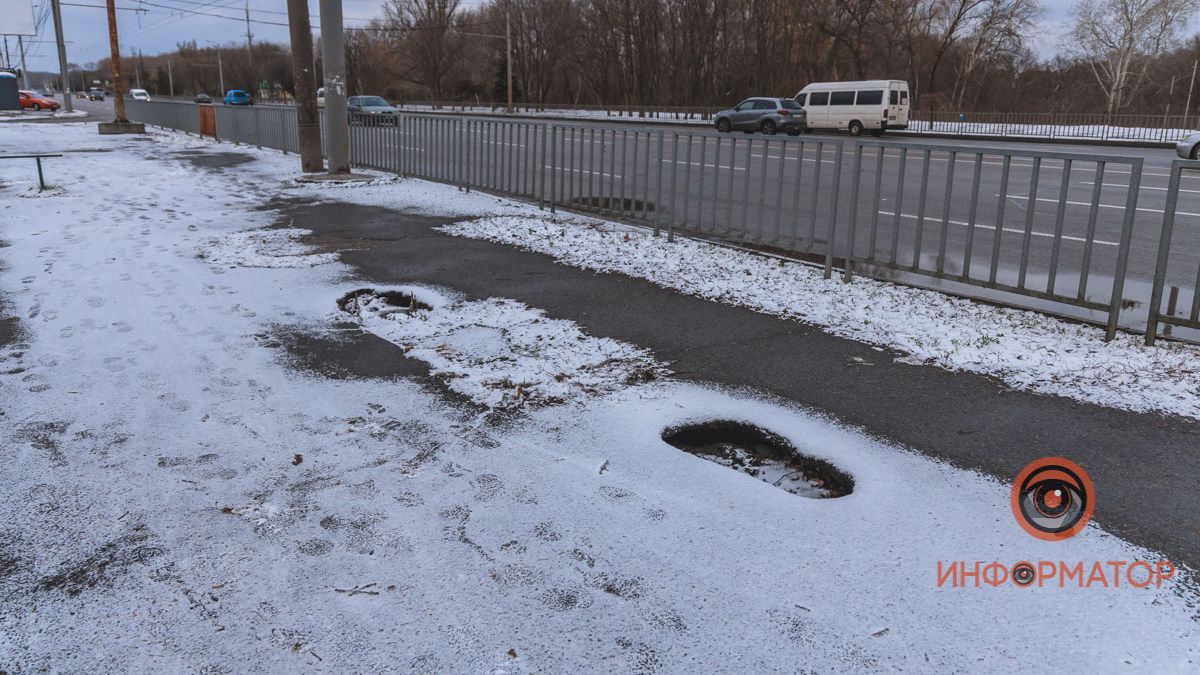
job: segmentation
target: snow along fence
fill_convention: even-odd
[[[1019,139],[1046,139],[1116,141],[1123,142],[1147,142],[1166,145],[1175,143],[1196,129],[1198,122],[1197,116],[1076,114],[924,112],[912,112],[907,131],[963,137],[980,136]]]
[[[975,147],[938,146],[805,136],[730,135],[711,132],[459,116],[401,114],[355,116],[351,121],[351,159],[355,165],[533,200],[554,212],[559,206],[646,224],[672,238],[677,230],[807,259],[823,266],[828,277],[837,264],[848,282],[856,273],[1105,324],[1111,338],[1121,318],[1142,169],[1142,158]],[[216,137],[290,152],[296,149],[295,109],[218,106]],[[131,118],[186,131],[177,103],[138,102],[129,108]],[[1148,280],[1154,261],[1141,262],[1139,270]],[[1164,274],[1155,279],[1157,297],[1169,278]]]

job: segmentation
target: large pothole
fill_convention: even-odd
[[[849,495],[855,487],[853,478],[827,461],[802,454],[789,442],[779,435],[748,423],[724,420],[718,420],[671,427],[662,433],[663,440],[674,447],[713,462],[739,471],[791,493],[810,498],[834,498]]]
[[[395,314],[411,315],[419,311],[427,311],[433,309],[429,304],[419,300],[414,294],[403,291],[389,290],[379,291],[367,288],[363,288],[348,293],[342,296],[337,302],[338,307],[343,311],[352,315],[361,317],[367,314],[373,314],[382,318],[388,318]]]

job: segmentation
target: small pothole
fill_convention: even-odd
[[[724,420],[717,420],[669,428],[663,432],[662,439],[674,447],[702,458],[739,471],[784,490],[804,497],[817,499],[842,497],[852,493],[854,486],[853,478],[827,461],[802,454],[789,442],[779,435],[748,423]]]
[[[433,309],[429,304],[419,300],[414,294],[408,292],[395,290],[379,291],[367,288],[363,288],[348,293],[341,297],[337,302],[338,307],[343,311],[354,316],[361,316],[365,313],[386,317],[395,314],[413,314],[419,311],[427,311]]]

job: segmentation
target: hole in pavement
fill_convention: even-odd
[[[346,313],[356,316],[361,316],[365,314],[375,314],[381,317],[386,317],[396,314],[413,314],[419,311],[427,311],[432,309],[431,305],[420,300],[413,293],[402,291],[379,291],[368,288],[363,288],[344,294],[337,302],[339,308]]]
[[[661,435],[664,441],[676,448],[716,463],[742,472],[794,494],[810,498],[832,498],[846,496],[854,490],[854,479],[827,461],[803,455],[789,442],[777,434],[747,423],[722,420],[670,427]]]

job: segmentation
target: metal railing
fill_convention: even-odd
[[[171,101],[147,101],[129,98],[125,100],[126,115],[131,119],[195,134],[199,134],[199,121],[196,105],[192,103]]]
[[[1167,195],[1160,238],[1145,335],[1145,344],[1152,346],[1159,335],[1159,324],[1165,325],[1164,335],[1170,335],[1173,326],[1196,329],[1200,329],[1200,264],[1193,273],[1189,270],[1180,270],[1195,280],[1192,285],[1190,307],[1184,315],[1178,317],[1179,286],[1172,286],[1165,311],[1162,307],[1163,296],[1167,286],[1167,274],[1172,262],[1171,249],[1175,239],[1176,213],[1181,180],[1184,172],[1200,172],[1200,161],[1176,160],[1172,163],[1167,191]]]
[[[1002,304],[1066,315],[1104,325],[1110,339],[1118,328],[1137,212],[1138,198],[1144,161],[1134,157],[812,137],[769,136],[456,116],[403,114],[353,116],[350,129],[352,164],[529,199],[552,210],[561,207],[613,216],[665,230],[670,240],[677,230],[797,255],[824,266],[827,278],[838,264],[846,281],[860,274],[984,299]],[[218,109],[220,138],[290,152],[297,148],[295,111],[249,107]],[[195,123],[180,120],[177,103],[132,105],[131,116],[150,124],[187,129]],[[1196,300],[1187,321],[1158,313],[1165,273],[1160,269],[1155,279],[1150,334],[1158,324],[1198,327]],[[1200,169],[1200,163],[1175,162],[1166,213],[1173,214],[1182,170]],[[1159,268],[1169,259],[1172,220],[1165,220]]]
[[[947,146],[933,146],[868,140],[855,143],[851,170],[850,211],[846,232],[844,277],[848,282],[857,268],[875,276],[891,276],[888,271],[900,271],[1107,313],[1107,334],[1110,340],[1117,328],[1142,171],[1142,159],[1136,157]],[[1101,209],[1120,211],[1119,220],[1100,218]],[[1072,188],[1090,184],[1083,195],[1071,195]],[[1102,203],[1102,193],[1111,201],[1115,190],[1119,204]]]
[[[914,111],[910,113],[908,131],[944,134],[963,137],[984,136],[1003,138],[1037,138],[1168,143],[1176,142],[1197,128],[1197,116],[1074,114],[1018,113],[973,113]]]

